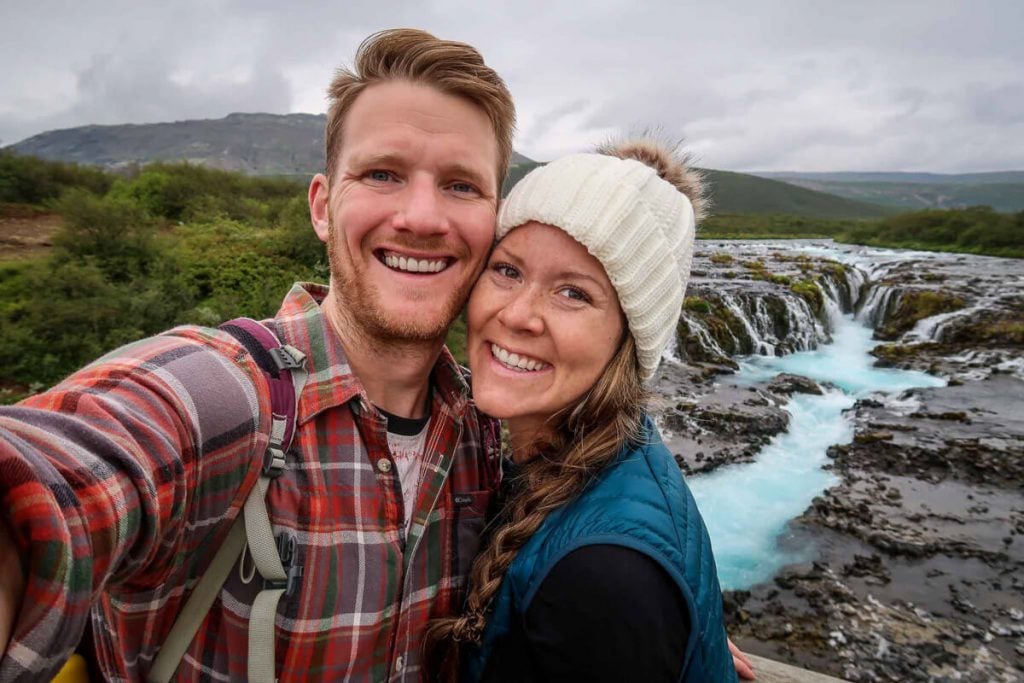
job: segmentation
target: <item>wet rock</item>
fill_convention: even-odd
[[[770,439],[788,427],[789,415],[781,406],[778,398],[755,387],[740,387],[732,385],[716,385],[710,394],[700,383],[690,382],[691,395],[677,397],[654,413],[664,440],[685,474],[690,475],[705,473],[727,464],[752,461]]]
[[[741,606],[736,600],[725,599],[725,617],[730,635],[750,651],[778,658],[799,656],[799,661],[807,666],[854,681],[1015,681],[1021,671],[993,646],[1008,636],[997,636],[991,629],[961,624],[954,619],[902,600],[885,603],[850,588],[847,581],[827,568],[801,566],[785,571],[782,583],[792,588],[770,598],[764,584],[744,594]],[[879,565],[869,557],[853,564],[869,574]],[[1010,642],[1010,655],[1021,646]],[[745,621],[738,618],[740,611],[748,613]]]
[[[798,375],[786,373],[781,373],[774,378],[767,386],[768,391],[778,394],[789,396],[795,393],[818,395],[823,395],[822,387],[815,380]]]

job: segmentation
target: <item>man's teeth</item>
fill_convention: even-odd
[[[436,273],[444,269],[446,265],[446,259],[431,260],[410,258],[389,253],[385,255],[385,263],[388,267],[408,272]]]
[[[492,343],[491,350],[494,357],[507,367],[511,369],[523,371],[536,371],[546,368],[548,364],[513,353],[511,353],[497,345]]]

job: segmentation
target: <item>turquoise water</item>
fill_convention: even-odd
[[[820,468],[829,461],[825,452],[830,445],[851,442],[853,434],[852,422],[841,413],[858,399],[876,392],[896,393],[912,387],[942,386],[944,380],[923,373],[871,367],[875,359],[867,353],[873,348],[872,331],[847,315],[835,320],[834,342],[816,350],[779,357],[739,357],[740,371],[733,379],[743,385],[765,381],[782,372],[798,374],[836,385],[822,396],[796,394],[784,407],[792,415],[788,432],[776,436],[758,455],[756,462],[722,468],[708,475],[688,479],[708,527],[723,589],[742,589],[770,579],[782,566],[814,557],[812,547],[798,554],[781,550],[776,543],[787,522],[804,512],[813,498],[838,481],[836,477]]]

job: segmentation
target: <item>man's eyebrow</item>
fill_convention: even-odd
[[[388,152],[378,152],[361,155],[357,153],[352,155],[352,161],[354,165],[361,167],[366,167],[379,165],[388,166],[403,166],[406,162],[400,154]]]

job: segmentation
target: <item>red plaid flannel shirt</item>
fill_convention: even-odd
[[[100,666],[110,680],[138,680],[145,675],[191,588],[212,559],[256,479],[269,428],[269,400],[259,368],[234,339],[218,330],[185,327],[121,348],[75,374],[50,391],[0,411],[0,500],[29,562],[25,600],[0,667],[0,681],[50,677],[75,647],[91,614]],[[271,483],[267,501],[275,531],[294,547],[291,565],[303,567],[296,589],[282,598],[276,620],[278,674],[281,680],[409,681],[421,678],[421,637],[427,620],[455,610],[499,474],[496,424],[476,412],[458,367],[445,350],[432,375],[432,412],[419,491],[409,530],[405,529],[401,488],[388,452],[385,419],[372,407],[319,309],[326,287],[295,285],[272,324],[281,339],[308,354],[309,379],[298,402],[299,426],[284,473]],[[246,584],[234,570],[176,672],[176,680],[244,680],[247,661],[247,619],[260,580]]]

